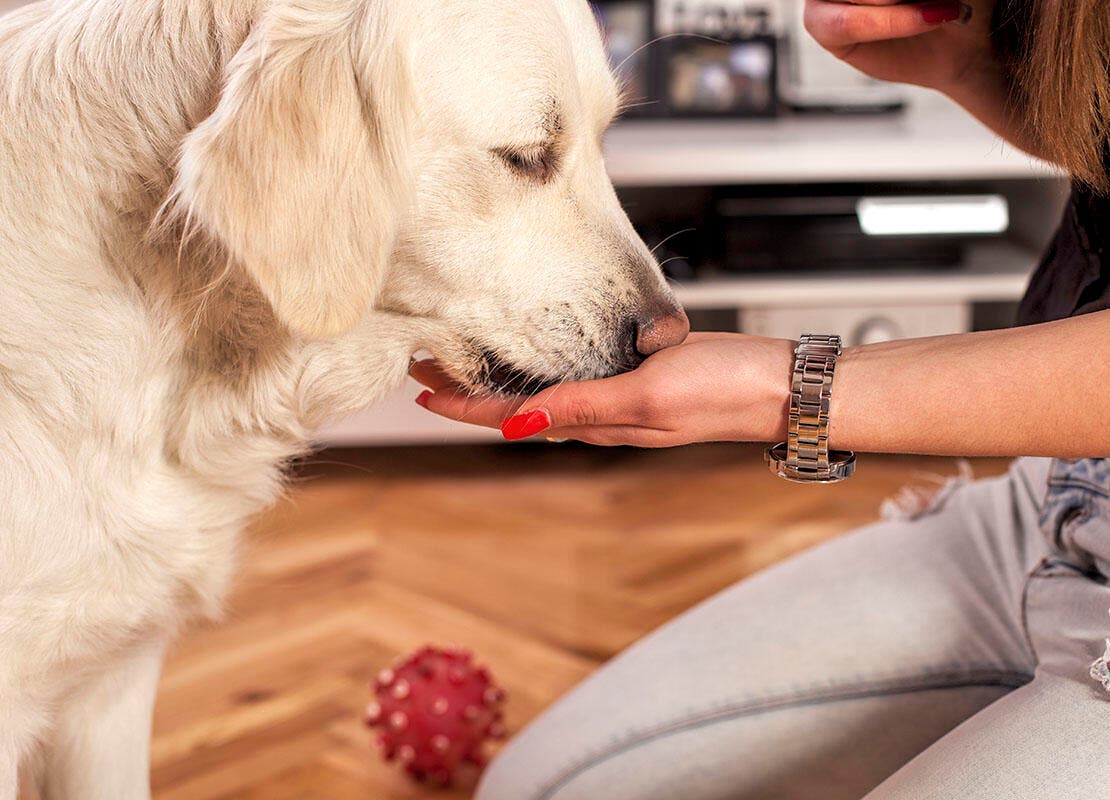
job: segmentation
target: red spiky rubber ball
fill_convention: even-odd
[[[474,664],[470,652],[459,649],[444,649],[426,646],[378,675],[372,686],[376,698],[367,708],[366,725],[378,731],[376,744],[386,761],[399,761],[413,778],[446,786],[456,782],[462,770],[468,765],[479,768],[485,765],[485,746],[488,740],[505,738],[502,722],[505,692],[497,686],[487,668]]]

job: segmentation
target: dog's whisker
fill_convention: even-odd
[[[650,100],[645,98],[645,99],[635,102],[622,102],[619,107],[621,114],[633,109],[646,107],[656,105],[657,105],[662,101],[656,100]]]
[[[483,397],[468,410],[458,417],[458,421],[466,423],[470,419],[478,415],[480,411],[496,399],[496,395],[488,395]],[[474,397],[471,394],[471,399]]]
[[[681,235],[688,233],[696,232],[696,228],[686,228],[675,232],[666,237],[655,245],[650,252],[654,256],[657,251],[668,242]]]
[[[698,34],[678,32],[659,36],[642,45],[627,56],[614,67],[614,72],[619,73],[630,60],[648,48],[672,38],[686,37],[702,39],[719,44],[726,44],[725,41],[709,36]]]
[[[676,255],[665,260],[659,264],[659,268],[662,270],[666,265],[677,261],[681,261],[685,259],[685,256]]]

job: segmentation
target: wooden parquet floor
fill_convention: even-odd
[[[470,791],[430,792],[414,785],[377,758],[361,719],[372,675],[398,656],[425,643],[458,643],[473,649],[509,690],[508,726],[516,731],[571,686],[638,637],[702,599],[767,565],[876,517],[881,500],[928,474],[953,475],[957,469],[952,459],[865,457],[858,477],[838,487],[794,487],[767,474],[754,448],[715,444],[660,453],[527,444],[523,446],[332,451],[301,467],[291,497],[256,523],[244,550],[241,578],[223,624],[192,631],[173,650],[164,673],[155,721],[153,784],[158,800],[400,800],[469,798]],[[1003,461],[976,463],[977,475],[1001,472]]]

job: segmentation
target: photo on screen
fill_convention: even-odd
[[[777,104],[775,47],[772,39],[754,38],[727,42],[718,42],[702,40],[678,41],[671,44],[663,67],[663,82],[669,111],[675,115],[698,116],[769,116],[775,113]]]

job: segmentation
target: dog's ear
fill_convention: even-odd
[[[191,225],[201,225],[249,272],[286,326],[311,339],[337,336],[354,325],[378,293],[393,243],[405,187],[403,75],[400,56],[384,34],[384,19],[367,21],[373,7],[383,12],[389,3],[349,3],[319,0],[288,0],[271,3],[227,68],[222,94],[213,114],[188,135],[182,149],[172,205]]]

